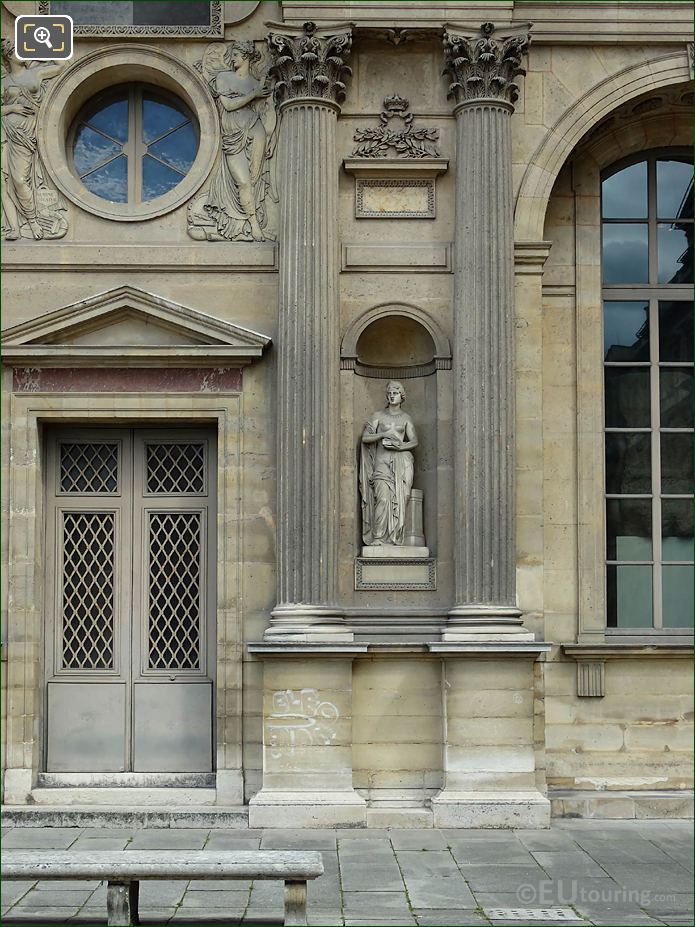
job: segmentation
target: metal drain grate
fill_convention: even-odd
[[[490,920],[515,921],[525,922],[534,921],[568,922],[583,923],[582,919],[569,907],[556,907],[554,908],[542,908],[534,909],[512,908],[507,909],[503,908],[486,909],[485,913]]]

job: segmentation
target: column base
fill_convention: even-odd
[[[288,604],[277,606],[271,613],[270,626],[264,631],[264,640],[275,641],[320,642],[353,642],[354,634],[346,623],[343,611],[339,609],[321,606]]]
[[[435,827],[476,828],[546,828],[550,826],[550,801],[535,790],[521,791],[465,791],[449,789],[444,789],[431,800]]]
[[[366,827],[366,801],[353,791],[327,791],[307,792],[263,789],[249,800],[249,828],[314,828],[337,827]]]
[[[447,641],[531,641],[535,639],[533,632],[523,626],[522,612],[515,607],[480,605],[459,605],[449,611],[446,625],[442,632],[442,640]]]

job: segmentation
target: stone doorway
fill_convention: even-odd
[[[45,771],[55,773],[205,773],[213,770],[215,636],[216,432],[190,429],[51,428],[47,430],[46,497]]]

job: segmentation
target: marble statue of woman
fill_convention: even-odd
[[[219,45],[209,46],[201,63],[201,67],[217,105],[220,117],[222,144],[220,159],[213,173],[209,189],[194,200],[188,210],[189,235],[196,240],[219,240],[262,241],[274,237],[269,227],[266,198],[273,195],[268,159],[272,156],[275,145],[277,119],[269,88],[251,69],[261,58],[252,41],[234,41],[223,50]]]
[[[3,71],[1,112],[2,230],[4,239],[10,241],[24,237],[36,239],[63,238],[68,228],[64,201],[46,178],[39,154],[37,140],[37,116],[45,90],[45,81],[57,75],[65,63],[21,61],[15,57],[13,43],[7,39],[2,39],[2,59]]]
[[[403,546],[407,504],[411,494],[414,470],[413,449],[419,444],[411,417],[400,408],[405,400],[405,390],[400,382],[390,381],[386,388],[386,407],[375,412],[365,424],[361,440],[360,490],[362,501],[362,527],[363,541],[366,546]]]

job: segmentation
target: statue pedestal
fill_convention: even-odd
[[[394,545],[382,546],[375,546],[363,546],[361,556],[366,559],[384,559],[393,560],[429,558],[429,548],[424,546],[398,546]]]

